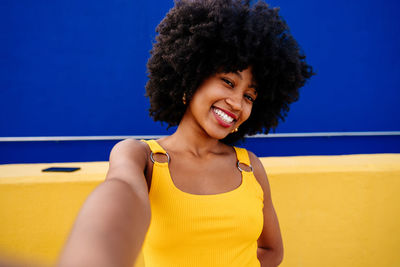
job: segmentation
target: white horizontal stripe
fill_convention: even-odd
[[[165,135],[133,135],[131,136],[57,136],[45,137],[47,136],[39,137],[0,137],[0,142],[10,142],[33,141],[86,141],[95,140],[99,141],[104,140],[121,140],[130,138],[137,139],[156,139],[167,136]],[[267,134],[259,134],[251,136],[245,136],[248,138],[270,138],[293,137],[321,137],[344,136],[393,136],[400,135],[400,131],[372,131],[370,132],[325,132],[303,133],[274,133],[266,135]]]
[[[21,141],[81,141],[102,140],[121,140],[130,138],[137,139],[157,139],[165,136],[163,135],[152,136],[150,135],[145,135],[141,136],[68,136],[44,137],[46,136],[40,137],[0,137],[0,141],[6,142]]]
[[[269,135],[262,134],[258,134],[253,136],[249,136],[249,137],[254,138],[277,137],[321,137],[342,136],[389,136],[400,135],[400,131],[370,131],[366,132],[323,132],[301,133],[289,133],[267,134]]]

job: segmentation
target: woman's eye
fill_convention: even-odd
[[[244,97],[249,100],[249,101],[254,102],[255,100],[251,95],[245,94]]]
[[[234,83],[229,80],[225,78],[222,78],[223,81],[232,88],[234,87]]]

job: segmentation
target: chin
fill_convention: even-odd
[[[220,125],[210,124],[206,124],[202,127],[203,129],[203,130],[210,138],[220,140],[225,138],[231,133],[233,126],[229,127],[221,127]]]
[[[219,140],[221,140],[225,138],[229,135],[229,132],[220,132],[222,131],[217,132],[213,131],[215,132],[208,132],[208,134],[211,138]]]

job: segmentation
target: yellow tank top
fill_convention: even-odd
[[[181,191],[174,185],[169,171],[168,162],[162,163],[154,161],[149,197],[151,206],[151,222],[143,246],[143,251],[145,267],[256,267],[260,266],[257,256],[257,241],[261,233],[263,225],[263,192],[252,171],[242,171],[242,182],[240,186],[231,191],[223,193],[210,195],[196,195]],[[250,162],[247,151],[242,148],[234,147],[239,162],[250,166]],[[168,154],[155,140],[146,141],[153,154],[158,153]]]

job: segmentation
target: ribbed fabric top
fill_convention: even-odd
[[[149,228],[143,247],[145,267],[244,267],[260,267],[257,257],[257,241],[261,233],[263,225],[263,192],[252,171],[242,171],[242,184],[232,191],[210,195],[197,195],[181,191],[174,184],[169,171],[168,163],[154,162],[152,180],[149,195],[152,216]],[[238,162],[251,166],[247,151],[242,148],[235,147]],[[154,140],[146,141],[153,153],[166,153],[164,149]]]

